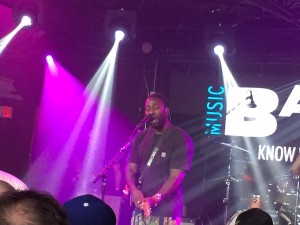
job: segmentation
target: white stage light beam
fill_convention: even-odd
[[[123,31],[119,30],[118,29],[115,33],[115,41],[119,41],[118,42],[122,41],[125,37],[125,33]]]
[[[218,45],[214,47],[214,53],[219,56],[219,55],[223,55],[225,50],[224,51],[224,47],[222,45]]]
[[[26,15],[22,17],[21,24],[24,26],[31,26],[32,24],[32,19],[28,16]]]

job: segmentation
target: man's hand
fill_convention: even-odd
[[[162,198],[160,193],[158,193],[152,196],[153,197],[148,197],[144,199],[144,203],[146,201],[149,205],[150,207],[157,206],[157,204],[161,201],[161,197]]]
[[[133,190],[131,194],[133,203],[135,204],[136,208],[141,209],[142,209],[142,204],[144,201],[144,197],[142,193],[139,189],[134,189],[136,190]]]

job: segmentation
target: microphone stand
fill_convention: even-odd
[[[93,183],[96,183],[101,177],[101,198],[104,202],[106,186],[107,171],[115,164],[121,160],[121,159],[125,154],[126,150],[131,144],[136,137],[140,132],[140,128],[144,125],[146,124],[145,119],[143,119],[135,128],[130,136],[128,141],[114,156],[107,165],[105,165],[101,171],[98,174],[94,180]]]

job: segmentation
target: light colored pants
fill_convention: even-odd
[[[182,218],[177,218],[174,220],[173,221],[172,217],[166,217],[152,216],[146,217],[140,212],[136,212],[134,211],[132,216],[131,219],[131,225],[180,225],[181,219]]]

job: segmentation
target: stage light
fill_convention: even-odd
[[[223,55],[224,51],[224,47],[222,45],[218,45],[214,47],[214,53],[217,55]]]
[[[25,17],[22,18],[22,20],[15,29],[8,34],[3,38],[0,41],[0,54],[2,54],[2,53],[6,47],[14,37],[22,28],[26,26],[30,26],[31,24],[31,20],[30,18],[25,16]]]
[[[34,25],[38,24],[39,15],[40,11],[40,5],[38,5],[38,3],[32,0],[27,0],[23,1],[15,1],[12,12],[13,14],[13,19],[16,24],[25,23],[24,20],[25,18],[26,24],[23,25],[26,26]],[[31,20],[29,23],[29,19]]]
[[[47,63],[49,64],[53,64],[54,62],[53,57],[51,55],[47,55],[46,58]]]
[[[123,40],[124,39],[126,35],[124,34],[126,33],[121,30],[117,30],[116,32],[115,30],[115,41],[119,41],[118,42]]]
[[[22,25],[27,26],[31,26],[32,24],[32,20],[30,16],[24,15],[22,18],[21,23]]]
[[[105,33],[107,37],[111,40],[115,40],[115,32],[117,31],[121,31],[125,34],[123,41],[129,40],[135,38],[136,34],[135,33],[136,20],[136,16],[135,12],[122,9],[116,9],[112,10],[107,10],[105,17]]]
[[[52,76],[58,76],[58,69],[56,64],[52,56],[50,54],[46,56],[46,60],[50,73],[51,71]]]
[[[212,52],[213,48],[214,50],[214,54],[217,54],[214,49],[217,46],[220,45],[226,50],[226,54],[227,56],[234,55],[236,51],[234,43],[234,37],[233,33],[231,29],[226,27],[220,26],[207,25],[205,28],[204,33],[204,38],[205,48],[207,52],[209,55],[213,55],[213,50]]]

